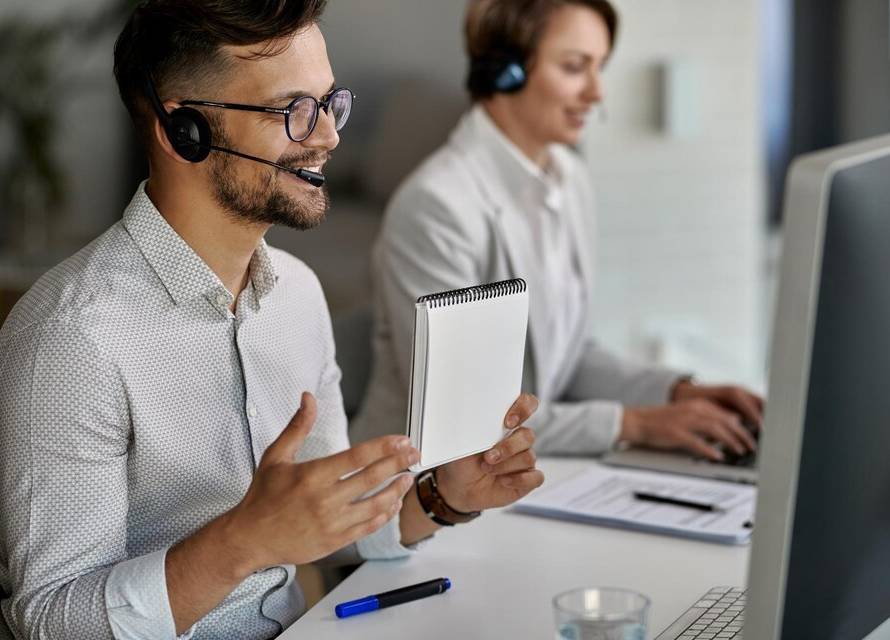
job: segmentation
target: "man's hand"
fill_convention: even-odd
[[[707,400],[739,415],[756,429],[760,429],[762,425],[764,402],[761,397],[740,387],[731,385],[715,386],[697,385],[688,380],[682,380],[673,387],[671,402],[678,402],[696,399]]]
[[[305,564],[321,558],[376,531],[400,511],[404,494],[413,485],[413,478],[405,475],[371,497],[361,497],[418,460],[420,456],[405,436],[388,436],[375,439],[332,456],[298,464],[293,461],[316,419],[315,398],[304,392],[301,408],[277,439],[266,451],[245,497],[228,515],[228,527],[240,553],[252,570],[278,564]]]
[[[401,477],[373,496],[361,497],[420,458],[405,436],[388,436],[372,440],[335,455],[303,463],[295,463],[295,457],[316,420],[316,403],[311,393],[304,393],[300,408],[279,436],[266,450],[245,496],[239,504],[169,549],[165,559],[167,589],[177,634],[182,634],[217,605],[252,572],[279,564],[304,564],[323,557],[377,530],[400,511],[404,494],[414,483],[410,476]]]
[[[441,466],[437,471],[437,479],[441,495],[450,506],[459,511],[469,512],[505,506],[514,502],[541,485],[545,479],[543,473],[535,468],[536,458],[532,447],[535,439],[534,432],[528,428],[520,426],[533,414],[538,404],[537,398],[528,394],[522,394],[508,411],[504,425],[515,430],[511,434],[485,453],[472,456]]]
[[[663,406],[649,407],[625,408],[620,439],[629,443],[664,449],[683,449],[715,461],[722,461],[726,457],[711,443],[720,443],[740,455],[756,450],[756,442],[753,436],[742,424],[738,414],[729,411],[707,400],[694,399]]]

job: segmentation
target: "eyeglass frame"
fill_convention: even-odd
[[[203,106],[253,112],[281,114],[285,116],[285,127],[287,137],[294,142],[302,142],[309,138],[317,127],[319,110],[323,109],[325,113],[329,114],[330,101],[334,94],[345,90],[350,96],[350,115],[356,96],[348,87],[335,87],[319,100],[310,95],[297,96],[285,108],[281,108],[234,103],[198,100],[183,100],[179,104],[183,106]],[[291,134],[289,118],[293,111],[294,105],[299,101],[308,99],[315,103],[314,117],[306,135],[299,139],[295,139]],[[338,132],[342,127],[335,127]]]

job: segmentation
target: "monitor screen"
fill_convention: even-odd
[[[890,617],[890,157],[884,157],[838,171],[831,182],[812,346],[809,382],[782,622],[782,638],[829,638],[833,640],[860,640]]]

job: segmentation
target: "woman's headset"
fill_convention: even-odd
[[[520,60],[517,56],[505,54],[495,54],[472,60],[467,85],[469,90],[475,95],[490,95],[496,93],[514,93],[520,91],[525,85],[527,81],[527,73],[524,62]]]

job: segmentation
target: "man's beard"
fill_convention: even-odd
[[[270,173],[266,179],[250,185],[239,180],[233,163],[244,161],[233,156],[219,152],[210,155],[211,177],[215,198],[222,208],[237,219],[251,223],[277,224],[301,230],[307,230],[316,227],[323,221],[330,205],[326,186],[309,190],[304,198],[296,199],[282,189],[279,180],[280,169]],[[281,156],[276,162],[288,168],[321,165],[328,157],[315,151]],[[213,132],[216,145],[233,148],[221,126],[216,126]]]

